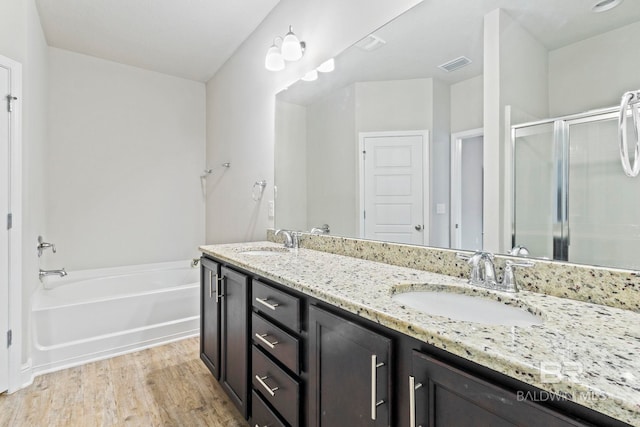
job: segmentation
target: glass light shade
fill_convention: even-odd
[[[274,43],[269,49],[266,56],[265,61],[265,69],[272,71],[279,71],[285,69],[285,63],[283,58],[278,47]]]
[[[287,61],[296,61],[302,58],[303,54],[302,47],[300,41],[297,37],[292,31],[291,26],[289,31],[283,39],[281,51],[283,59]]]
[[[312,70],[308,72],[302,77],[303,82],[304,81],[308,81],[308,82],[317,80],[318,78],[318,74],[317,70]]]
[[[334,58],[331,58],[320,65],[317,69],[317,71],[325,73],[334,71],[335,69],[335,62]]]

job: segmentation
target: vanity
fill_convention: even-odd
[[[376,251],[380,260],[397,251],[428,251],[419,247],[305,235],[299,249],[287,249],[274,241],[202,246],[201,303],[201,358],[252,426],[395,426],[536,425],[545,426],[638,425],[640,421],[640,362],[637,357],[640,352],[640,313],[522,289],[517,293],[496,292],[467,285],[468,267],[464,261],[455,261],[455,251],[440,250],[439,257],[465,273],[449,275],[369,260]],[[480,320],[457,320],[413,308],[397,297],[408,292],[455,294],[494,302],[526,313],[538,321],[523,324],[518,320],[506,320],[506,324]],[[353,257],[338,254],[350,244],[368,246]],[[417,263],[432,256],[427,253],[410,257]],[[324,244],[334,249],[313,250]]]

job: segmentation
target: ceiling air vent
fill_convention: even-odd
[[[448,72],[451,72],[463,67],[471,63],[470,59],[464,56],[462,56],[440,65],[437,67],[440,68]]]
[[[355,44],[357,47],[363,50],[368,52],[373,51],[381,47],[386,44],[386,41],[377,36],[373,34],[370,34]]]

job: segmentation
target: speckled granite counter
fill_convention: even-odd
[[[242,253],[257,248],[279,248],[283,246],[269,242],[248,243],[201,246],[203,252],[356,314],[544,390],[556,393],[580,404],[633,425],[640,425],[640,313],[525,291],[514,294],[500,293],[470,286],[459,278],[307,249],[263,255],[253,255]],[[527,308],[544,319],[544,324],[528,327],[488,326],[427,315],[393,301],[392,294],[418,288],[436,288],[444,285],[454,287],[456,292],[468,293]]]

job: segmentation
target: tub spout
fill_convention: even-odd
[[[57,270],[46,270],[40,269],[39,272],[39,278],[41,282],[45,276],[54,275],[58,275],[59,277],[63,277],[68,275],[68,274],[64,268]]]

